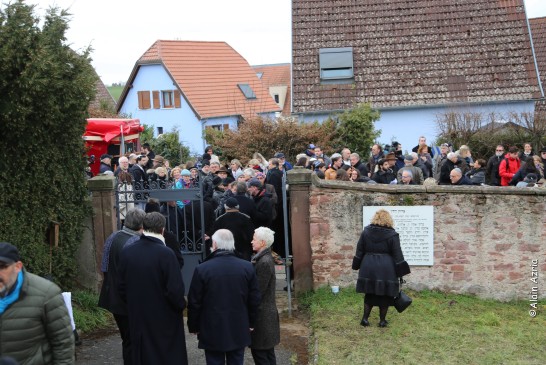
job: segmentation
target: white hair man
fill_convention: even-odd
[[[188,318],[187,322],[190,333],[199,334],[198,348],[204,349],[207,364],[213,364],[226,363],[243,365],[245,348],[251,344],[251,331],[253,331],[261,298],[255,271],[252,264],[237,257],[234,252],[235,246],[233,235],[229,230],[219,229],[212,236],[212,252],[203,263],[197,266],[194,272],[188,295]]]
[[[118,163],[119,165],[117,169],[115,170],[114,175],[115,176],[117,177],[118,176],[120,172],[129,172],[129,159],[125,156],[123,156],[118,159]]]

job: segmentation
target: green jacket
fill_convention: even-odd
[[[23,271],[24,277],[19,299],[8,307],[0,317],[0,355],[12,357],[22,365],[47,365],[74,364],[74,342],[73,333],[68,312],[61,294],[60,288],[52,282],[30,273]]]

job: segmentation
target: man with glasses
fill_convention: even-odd
[[[494,156],[490,157],[487,163],[486,168],[486,184],[494,186],[500,186],[499,163],[504,159],[505,151],[503,145],[497,145]]]
[[[12,358],[22,364],[74,364],[74,336],[68,311],[66,307],[59,287],[50,281],[28,272],[24,268],[17,248],[9,243],[0,241],[0,341],[1,355]]]

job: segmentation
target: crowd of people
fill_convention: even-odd
[[[123,229],[113,233],[105,242],[101,269],[104,277],[98,305],[113,313],[122,339],[123,364],[188,364],[188,359],[183,319],[183,312],[187,307],[187,324],[189,332],[197,336],[199,348],[204,350],[207,364],[243,364],[245,348],[250,347],[255,364],[277,364],[274,348],[280,341],[280,325],[275,299],[275,264],[270,248],[274,240],[274,232],[266,227],[253,228],[247,215],[236,216],[229,229],[221,228],[222,222],[217,225],[212,236],[211,252],[194,270],[186,301],[183,269],[184,261],[180,256],[180,248],[171,242],[170,234],[166,229],[166,217],[159,212],[159,203],[151,199],[146,205],[146,211],[134,207],[127,212]],[[242,258],[237,249],[250,233],[250,254]],[[226,205],[227,214],[241,214],[234,211],[236,200],[232,199]]]
[[[335,180],[383,184],[414,185],[473,185],[535,187],[542,186],[545,177],[544,168],[546,161],[546,146],[535,154],[530,143],[525,143],[522,150],[515,146],[509,147],[507,152],[502,144],[497,146],[494,155],[487,160],[481,159],[474,160],[469,146],[463,145],[456,151],[450,143],[441,144],[439,153],[434,154],[432,148],[426,144],[426,137],[420,137],[418,143],[410,153],[404,154],[401,143],[394,142],[389,150],[384,150],[380,144],[373,144],[369,158],[364,161],[358,153],[352,153],[347,147],[329,157],[323,154],[320,148],[310,145],[306,153],[297,156],[296,166],[302,166],[313,170],[318,177],[328,180]]]

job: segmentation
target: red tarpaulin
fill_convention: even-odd
[[[140,124],[139,119],[119,119],[97,118],[89,118],[87,122],[86,130],[83,136],[87,149],[87,156],[95,156],[95,162],[90,165],[93,175],[99,174],[100,156],[103,154],[108,153],[114,156],[113,163],[117,163],[117,159],[120,153],[120,146],[122,142],[122,134],[123,140],[126,146],[130,144],[134,148],[139,148],[138,144],[139,140],[139,134],[145,129]],[[126,148],[124,152],[134,152]]]
[[[140,123],[139,119],[118,119],[96,118],[87,119],[87,126],[84,135],[85,140],[94,140],[96,139],[85,138],[90,136],[101,137],[101,140],[105,142],[110,142],[112,139],[121,136],[122,131],[124,136],[141,133],[144,130]]]

